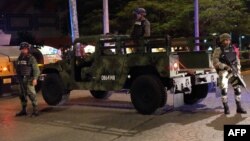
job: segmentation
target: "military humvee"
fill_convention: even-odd
[[[131,100],[136,110],[142,114],[152,114],[156,109],[165,105],[167,97],[166,92],[168,89],[173,93],[184,93],[184,102],[187,104],[193,104],[206,97],[208,93],[208,83],[216,83],[216,78],[217,76],[212,66],[210,59],[211,54],[208,52],[182,52],[176,53],[171,51],[170,47],[171,41],[169,37],[152,37],[140,39],[132,39],[127,36],[112,36],[106,37],[100,36],[96,37],[80,38],[76,40],[72,51],[70,55],[70,59],[63,60],[52,64],[45,65],[42,71],[43,80],[42,89],[42,94],[45,101],[50,105],[56,105],[61,103],[64,99],[68,97],[70,91],[76,89],[90,90],[92,96],[98,99],[104,99],[109,97],[111,91],[128,90],[131,95]],[[95,52],[91,54],[85,52],[77,53],[82,45],[85,46],[89,44],[95,45]]]

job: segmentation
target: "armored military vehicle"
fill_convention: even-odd
[[[50,105],[55,105],[59,104],[67,98],[70,91],[76,89],[89,90],[93,97],[100,99],[104,99],[109,97],[112,91],[127,90],[131,95],[131,100],[136,110],[142,114],[152,114],[160,107],[164,106],[167,98],[166,91],[168,90],[175,94],[180,93],[184,93],[184,102],[187,104],[193,104],[206,97],[208,93],[208,83],[216,83],[216,74],[213,68],[210,60],[211,54],[205,51],[201,52],[171,52],[171,41],[169,37],[151,37],[140,39],[132,39],[127,36],[121,36],[91,37],[80,38],[76,40],[73,50],[68,59],[45,65],[42,71],[43,80],[42,89],[42,94],[45,101]],[[89,45],[94,45],[95,49],[94,53],[90,53],[83,49]]]

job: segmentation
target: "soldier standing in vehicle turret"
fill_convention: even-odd
[[[18,114],[17,112],[16,116],[26,116],[27,114],[26,108],[27,106],[27,96],[28,96],[32,104],[33,108],[32,116],[38,116],[38,106],[36,96],[35,85],[37,85],[37,80],[39,76],[40,72],[39,68],[38,68],[36,59],[30,54],[30,49],[31,45],[30,44],[26,42],[22,42],[20,45],[21,54],[20,55],[18,58],[16,66],[16,70],[19,81],[20,88],[21,92],[19,97],[20,97],[22,108],[22,109]]]
[[[241,91],[239,83],[239,81],[232,73],[232,69],[225,59],[224,55],[225,56],[227,57],[231,64],[235,65],[235,68],[237,68],[239,75],[241,72],[241,67],[239,58],[236,53],[234,49],[230,46],[231,42],[231,38],[230,34],[227,33],[221,34],[219,38],[220,46],[214,50],[213,57],[213,64],[219,76],[219,80],[218,82],[221,89],[222,101],[224,108],[224,113],[226,114],[230,114],[230,110],[229,110],[227,93],[228,91],[228,82],[231,84],[234,89],[235,97],[235,99],[237,108],[236,112],[238,113],[245,114],[248,113],[242,108],[240,100],[241,100]]]
[[[131,33],[131,37],[133,40],[135,46],[138,46],[135,48],[131,48],[132,52],[144,52],[144,49],[142,47],[144,43],[143,42],[140,38],[145,37],[149,37],[150,35],[150,23],[146,18],[146,10],[143,8],[136,8],[133,12],[133,13],[135,17],[135,21],[132,32]]]
[[[146,17],[145,18],[146,14],[146,10],[143,8],[138,8],[134,10],[133,13],[136,19],[135,20],[135,21],[131,35],[132,38],[135,38],[146,37],[150,36],[150,23]]]

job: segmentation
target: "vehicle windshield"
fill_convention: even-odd
[[[95,46],[88,44],[83,43],[85,44],[82,43],[76,43],[76,47],[75,54],[77,57],[83,57],[87,54],[93,54],[95,51]]]

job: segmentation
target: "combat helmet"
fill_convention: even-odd
[[[30,48],[31,45],[27,42],[22,42],[21,44],[20,42],[20,46],[19,50],[21,50],[25,48],[31,49]]]
[[[132,12],[135,14],[141,14],[145,16],[146,14],[146,10],[143,8],[137,8]]]
[[[231,35],[227,33],[224,33],[219,36],[219,41],[222,42],[227,39],[230,39],[231,41]]]

